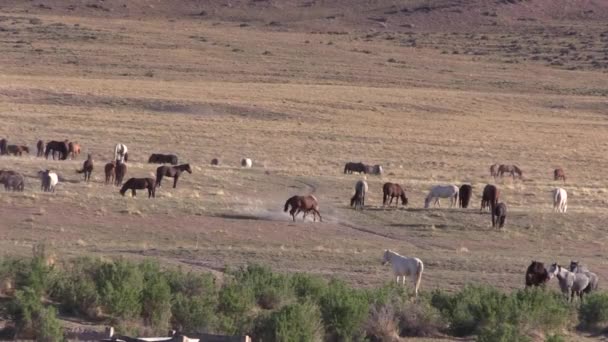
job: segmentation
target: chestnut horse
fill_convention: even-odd
[[[499,195],[500,197],[500,192],[496,186],[488,184],[484,188],[482,195],[480,214],[485,208],[489,208],[491,212],[494,212],[494,209],[498,203]]]
[[[185,171],[191,174],[192,170],[189,164],[184,164],[176,166],[161,166],[157,168],[156,186],[161,187],[161,182],[164,177],[170,177],[174,178],[173,188],[176,188],[177,183],[179,178],[181,174]]]
[[[79,144],[73,142],[69,142],[68,145],[68,153],[70,154],[71,158],[71,159],[75,159],[75,156],[80,154],[81,152],[81,148]]]
[[[87,160],[84,161],[82,169],[75,172],[80,173],[84,173],[84,179],[87,183],[90,179],[92,172],[94,168],[93,159],[91,154],[88,154]]]
[[[22,156],[23,152],[29,154],[29,147],[25,146],[13,145],[8,145],[6,149],[8,155],[12,154],[16,156]]]
[[[398,206],[399,198],[401,198],[402,205],[406,206],[408,203],[408,199],[406,196],[405,191],[399,184],[395,183],[388,182],[383,185],[383,205],[386,206],[388,201],[389,207],[395,197],[397,198],[396,202],[396,206]],[[388,200],[390,196],[390,202]]]
[[[132,197],[136,197],[136,190],[147,189],[148,191],[148,198],[155,198],[155,185],[156,183],[154,178],[130,178],[122,187],[120,191],[119,191],[122,196],[124,196],[126,191],[130,189],[132,192]]]
[[[566,177],[565,173],[562,168],[558,168],[554,170],[554,180],[556,181],[561,179],[564,183],[566,181]]]
[[[104,168],[105,176],[105,183],[106,185],[110,184],[114,182],[115,176],[116,162],[114,161],[106,164]]]
[[[312,211],[313,213],[313,221],[316,221],[316,217],[318,214],[320,222],[322,222],[322,218],[319,212],[319,206],[316,197],[312,195],[306,196],[293,196],[286,201],[284,208],[284,212],[287,212],[291,206],[290,214],[295,222],[295,218],[298,213],[303,212],[303,221],[307,214]]]
[[[44,154],[44,141],[42,140],[38,140],[36,147],[37,147],[37,157],[42,157]]]

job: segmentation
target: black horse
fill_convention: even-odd
[[[459,192],[459,206],[462,208],[467,208],[469,204],[472,194],[472,186],[467,184],[465,184],[460,187]]]
[[[0,155],[4,155],[8,154],[7,148],[8,144],[8,143],[7,139],[3,138],[4,139],[0,139]]]
[[[497,224],[499,228],[503,228],[504,225],[506,220],[507,208],[505,204],[501,202],[502,203],[498,203],[492,212],[492,227],[495,227]]]
[[[170,154],[152,154],[149,158],[148,163],[154,163],[161,164],[168,163],[173,165],[177,165],[178,163],[178,159],[176,155]]]
[[[52,153],[52,157],[54,161],[55,159],[55,152],[59,153],[59,159],[62,160],[66,160],[68,157],[69,149],[68,142],[66,141],[49,141],[46,146],[45,154],[45,158],[48,159],[48,155]]]
[[[136,197],[136,190],[147,189],[148,191],[148,198],[155,198],[155,179],[151,178],[130,178],[122,187],[120,191],[120,195],[124,196],[126,191],[130,189],[132,192],[132,197]]]
[[[184,164],[177,166],[161,166],[157,168],[156,186],[161,187],[161,182],[163,177],[170,177],[174,178],[173,188],[176,188],[177,183],[178,179],[182,172],[186,171],[191,174],[192,170],[189,164]]]
[[[361,162],[357,163],[351,162],[349,162],[345,164],[344,171],[345,174],[354,172],[368,174],[372,172],[372,167],[366,165]]]

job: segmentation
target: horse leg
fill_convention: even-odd
[[[177,188],[176,187],[179,176],[177,175],[175,175],[174,180],[173,188]]]
[[[163,174],[159,174],[157,178],[158,178],[156,182],[156,186],[160,188],[161,187],[161,183],[163,178]]]
[[[132,191],[132,197],[135,197],[136,195],[136,189],[133,188]]]
[[[313,209],[316,214],[318,215],[320,223],[321,221],[322,223],[322,218],[320,213],[317,209]]]

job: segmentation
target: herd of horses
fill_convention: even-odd
[[[525,273],[525,287],[543,286],[555,277],[558,281],[560,288],[565,295],[569,296],[571,302],[576,295],[582,300],[584,295],[598,290],[599,277],[577,261],[571,261],[569,268],[565,268],[556,263],[551,264],[548,270],[541,261],[532,261]]]

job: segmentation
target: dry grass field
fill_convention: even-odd
[[[0,248],[5,255],[28,254],[33,244],[44,241],[61,259],[78,255],[153,257],[165,262],[221,273],[224,268],[257,261],[284,272],[307,272],[345,279],[364,288],[390,280],[391,270],[380,265],[382,249],[391,248],[402,254],[420,257],[425,263],[422,291],[434,288],[457,289],[468,283],[484,283],[507,289],[522,288],[525,269],[532,259],[567,263],[574,258],[584,262],[603,279],[608,279],[607,226],[608,185],[606,181],[608,137],[606,55],[608,40],[599,20],[554,22],[547,19],[500,21],[498,26],[432,28],[414,14],[411,25],[381,25],[370,19],[364,24],[347,15],[342,23],[324,24],[314,17],[282,23],[274,7],[265,18],[241,19],[216,7],[204,20],[192,15],[166,17],[136,12],[124,16],[119,7],[106,11],[93,8],[66,10],[70,2],[52,8],[8,2],[0,11],[0,137],[34,148],[37,140],[71,139],[83,145],[83,155],[65,162],[30,157],[0,157],[0,168],[22,171],[28,180],[25,193],[0,193]],[[143,192],[135,198],[120,196],[116,187],[103,185],[103,168],[118,141],[127,144],[130,154],[128,177],[153,175],[157,166],[145,163],[150,153],[174,153],[193,166],[193,173],[182,177],[176,190],[167,182],[150,201]],[[487,168],[494,163],[516,163],[525,171],[523,180],[497,180],[509,212],[505,230],[492,230],[488,213],[479,214],[480,195],[485,183],[493,183]],[[431,185],[472,183],[474,192],[472,209],[449,209],[445,200],[440,208],[423,209],[424,198]],[[355,183],[361,176],[341,173],[346,161],[361,161],[385,166],[385,176],[367,176],[371,192],[366,210],[357,213],[347,206]],[[288,196],[313,192],[320,200],[324,223],[293,222],[281,209]],[[398,209],[381,207],[382,183],[399,182],[407,188],[410,205]],[[53,194],[40,192],[36,173],[43,168],[55,169],[64,180]],[[562,185],[570,194],[567,214],[552,213],[550,190]],[[95,159],[94,181],[86,185],[76,172],[89,152]],[[564,185],[552,180],[552,170],[562,166],[569,177]],[[570,44],[583,55],[579,60],[557,47]],[[241,157],[253,158],[253,169],[240,169]],[[517,54],[510,55],[504,45],[513,40]],[[220,167],[209,166],[211,158],[220,158]]]

